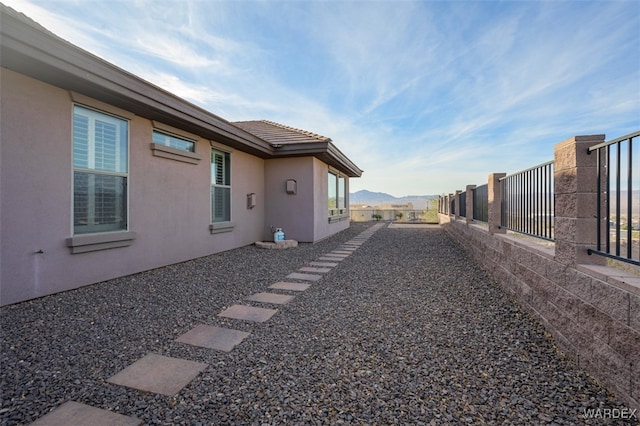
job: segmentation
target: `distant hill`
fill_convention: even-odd
[[[401,204],[412,203],[415,210],[422,210],[426,208],[429,200],[438,197],[435,195],[411,195],[400,197],[396,197],[386,193],[378,192],[374,192],[366,190],[361,190],[354,193],[350,193],[349,201],[351,205],[363,205],[378,206],[392,204]]]

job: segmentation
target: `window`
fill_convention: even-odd
[[[231,220],[231,192],[230,154],[225,152],[220,151],[213,149],[211,153],[211,219],[212,223],[221,222],[227,222]]]
[[[153,133],[153,143],[184,151],[191,152],[195,152],[195,142],[193,141],[182,138],[165,133],[154,130]]]
[[[329,216],[334,216],[346,213],[346,178],[335,173],[329,172],[328,175],[328,200]]]
[[[79,106],[74,106],[73,127],[73,172],[74,176],[73,189],[74,194],[73,205],[73,226],[74,234],[81,234],[125,230],[127,229],[127,188],[128,166],[128,121]]]

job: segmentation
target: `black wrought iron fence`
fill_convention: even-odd
[[[484,184],[476,187],[473,190],[473,219],[477,221],[484,222],[488,222],[488,185]]]
[[[554,240],[554,197],[553,160],[504,177],[500,180],[501,200],[501,227],[516,232],[548,240]]]
[[[459,195],[459,216],[464,217],[466,217],[467,214],[466,209],[466,192],[462,191]]]
[[[590,147],[588,153],[597,155],[597,204],[595,214],[597,218],[597,241],[595,249],[590,249],[588,253],[601,255],[637,265],[640,265],[640,167],[638,167],[638,145],[640,141],[640,130],[633,133]]]

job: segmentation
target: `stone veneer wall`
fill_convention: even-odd
[[[582,368],[634,409],[640,409],[640,276],[604,265],[603,257],[587,255],[587,248],[594,247],[596,223],[592,210],[595,205],[595,160],[586,154],[586,148],[604,140],[604,135],[576,137],[556,145],[554,167],[556,206],[555,244],[545,245],[505,233],[499,226],[499,198],[498,179],[505,174],[489,175],[489,225],[474,224],[472,220],[449,214],[440,214],[440,220],[445,229],[497,282],[510,295],[531,315],[542,322],[554,337],[559,348]],[[467,198],[467,212],[473,210]]]

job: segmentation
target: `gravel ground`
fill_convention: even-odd
[[[216,316],[233,303],[268,307],[243,298],[260,291],[368,229],[372,224],[352,224],[350,229],[321,242],[287,250],[263,250],[251,246],[7,307],[0,310],[3,339],[0,363],[2,373],[0,421],[2,425],[28,424],[69,399],[138,418],[146,424],[379,424],[606,424],[602,419],[585,419],[583,410],[624,406],[558,352],[544,328],[524,313],[440,230],[392,229],[385,227],[375,233],[365,244],[306,291],[296,294],[296,298],[265,323],[250,323]],[[209,364],[208,368],[174,397],[146,393],[107,383],[107,379],[150,352]],[[228,353],[176,343],[175,338],[201,323],[251,332],[250,336]]]

